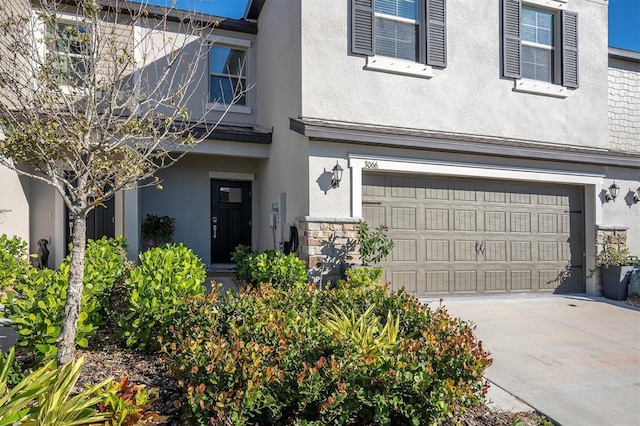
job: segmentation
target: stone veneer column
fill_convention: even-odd
[[[309,274],[311,281],[322,286],[330,282],[334,282],[342,277],[344,263],[353,263],[359,261],[359,254],[357,250],[357,227],[358,219],[352,218],[330,218],[305,216],[296,218],[299,228],[299,257],[306,261]]]
[[[614,245],[618,248],[626,247],[627,241],[627,235],[628,227],[619,226],[596,225],[596,253],[599,254],[608,246]],[[596,282],[596,291],[598,296],[602,296],[602,279],[600,270],[599,269],[595,272]]]

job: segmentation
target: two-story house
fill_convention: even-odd
[[[342,263],[358,259],[352,245],[358,220],[363,218],[372,226],[387,225],[396,247],[383,264],[388,282],[421,297],[444,294],[494,294],[547,291],[599,294],[596,278],[588,278],[600,243],[621,241],[640,254],[640,151],[638,105],[625,91],[630,84],[637,88],[637,56],[607,50],[607,0],[477,0],[473,2],[434,0],[256,0],[249,3],[245,20],[226,20],[207,37],[214,42],[209,58],[208,76],[196,85],[193,108],[225,96],[225,82],[238,82],[250,89],[239,103],[232,106],[215,133],[176,165],[160,173],[164,188],[126,191],[114,199],[114,233],[126,235],[132,254],[145,247],[138,234],[145,214],[166,214],[176,219],[175,239],[193,248],[208,265],[229,264],[229,250],[241,243],[260,249],[290,247],[297,234],[299,255],[306,259],[314,280],[325,281],[340,276]],[[43,221],[23,199],[35,201],[33,186],[12,211],[30,212],[29,241],[48,235],[61,242],[64,223],[61,207],[56,207],[55,224],[39,225]],[[241,73],[227,67],[228,58],[244,60]]]

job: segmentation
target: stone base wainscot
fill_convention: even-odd
[[[360,261],[357,244],[358,240],[357,225],[360,218],[333,218],[304,216],[296,218],[298,224],[300,237],[298,253],[301,259],[306,260],[310,280],[322,287],[335,282],[342,277],[345,263],[355,263]]]

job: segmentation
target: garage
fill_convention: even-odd
[[[365,172],[362,177],[362,213],[365,220],[373,227],[383,224],[389,227],[389,235],[395,242],[394,250],[380,266],[385,269],[385,278],[396,289],[404,287],[406,291],[419,297],[429,297],[447,294],[501,294],[519,292],[542,292],[577,293],[585,291],[583,275],[583,187],[530,182],[453,178],[437,176]]]

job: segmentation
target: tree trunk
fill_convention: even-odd
[[[69,271],[69,282],[61,332],[58,342],[58,354],[57,356],[58,364],[61,365],[74,361],[75,340],[77,332],[77,324],[80,312],[82,298],[84,269],[84,262],[86,242],[86,236],[87,216],[85,212],[78,214],[74,214],[71,259]]]

